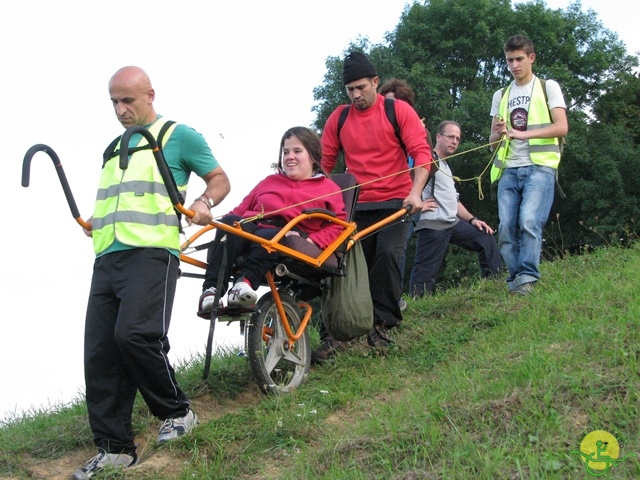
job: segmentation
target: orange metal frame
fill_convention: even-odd
[[[331,256],[340,245],[352,235],[356,228],[356,224],[347,222],[325,213],[317,212],[300,214],[289,222],[271,239],[266,239],[243,231],[240,223],[236,222],[231,226],[214,219],[210,224],[202,228],[186,241],[181,247],[183,253],[196,239],[206,232],[216,228],[260,244],[271,253],[276,252],[283,253],[312,266],[319,267]],[[320,218],[341,225],[344,229],[337,239],[316,257],[306,255],[279,243],[285,236],[287,232],[291,231],[297,224],[308,218]],[[181,258],[184,262],[206,269],[207,264],[182,253]],[[179,209],[183,214],[193,216],[193,211]]]
[[[299,215],[290,221],[271,239],[266,239],[243,231],[240,222],[236,222],[231,226],[214,219],[209,225],[203,227],[185,241],[181,246],[181,261],[205,269],[207,264],[184,253],[195,241],[205,233],[217,228],[260,244],[271,253],[276,252],[282,253],[302,262],[315,267],[319,267],[348,239],[347,250],[351,248],[355,242],[376,230],[407,214],[407,208],[402,208],[384,219],[359,232],[355,233],[357,226],[355,222],[346,222],[331,215],[320,212],[304,213]],[[279,243],[297,224],[308,218],[320,218],[342,226],[344,230],[329,246],[316,257],[309,256]],[[274,299],[276,307],[289,341],[293,344],[301,337],[308,324],[312,314],[312,307],[306,302],[301,302],[297,305],[305,310],[304,316],[296,332],[293,332],[285,311],[272,273],[268,272],[266,276],[267,283]],[[175,207],[186,216],[193,217],[194,213],[179,204]],[[268,342],[267,332],[263,332],[263,339]]]
[[[268,240],[243,231],[239,222],[231,226],[215,220],[197,232],[181,245],[180,259],[184,262],[203,269],[207,267],[206,263],[189,256],[185,252],[201,235],[215,228],[219,228],[227,232],[261,244],[269,252],[280,252],[309,265],[319,267],[347,240],[347,251],[359,240],[370,233],[408,213],[408,208],[402,208],[381,221],[355,234],[356,222],[346,222],[330,214],[316,211],[302,214],[291,220],[272,239]],[[309,218],[320,218],[342,226],[344,230],[329,246],[316,257],[311,257],[279,243],[298,223]],[[57,154],[48,145],[36,144],[28,150],[23,161],[22,184],[26,188],[29,184],[31,159],[36,153],[41,151],[48,154],[53,161],[70,208],[75,221],[86,230],[90,230],[92,226],[81,218]],[[292,343],[299,339],[307,326],[312,313],[312,308],[308,303],[302,302],[298,305],[306,311],[298,329],[294,334],[287,318],[272,273],[268,272],[266,278],[287,335]],[[171,174],[154,137],[144,127],[135,126],[127,129],[120,140],[123,145],[128,145],[131,135],[138,133],[147,139],[151,147],[159,169],[167,187],[173,183],[168,180]],[[168,188],[169,195],[175,208],[184,215],[192,218],[196,214],[182,205],[176,190]],[[128,164],[128,148],[123,148],[120,153],[120,169],[126,169]]]

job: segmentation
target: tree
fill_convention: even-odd
[[[512,5],[510,0],[428,0],[406,6],[397,26],[380,45],[371,45],[365,37],[346,47],[341,57],[328,57],[324,84],[314,90],[316,119],[315,126],[321,130],[327,117],[340,103],[349,103],[341,81],[342,59],[351,49],[366,52],[377,67],[382,82],[391,77],[405,78],[416,91],[416,108],[432,132],[443,119],[454,119],[462,125],[463,137],[459,156],[450,161],[454,174],[465,181],[459,184],[461,199],[474,214],[497,226],[497,206],[491,198],[487,167],[493,156],[487,145],[490,127],[489,112],[493,93],[512,80],[507,68],[502,47],[507,38],[516,33],[526,34],[533,40],[536,50],[534,72],[542,78],[553,78],[561,84],[567,104],[570,130],[559,171],[561,184],[567,199],[556,198],[545,236],[551,255],[587,243],[594,245],[631,233],[636,235],[640,200],[635,193],[640,186],[638,145],[640,138],[640,79],[634,74],[639,58],[629,55],[615,33],[605,29],[593,10],[583,11],[579,0],[565,9],[549,9],[542,0]]]
[[[614,87],[600,97],[594,106],[594,114],[598,121],[605,124],[614,123],[620,123],[627,129],[627,134],[631,136],[633,141],[637,145],[640,141],[640,74],[630,74],[626,72],[619,72],[619,78],[615,83]]]

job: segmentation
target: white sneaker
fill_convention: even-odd
[[[186,434],[196,426],[198,422],[198,418],[194,412],[189,409],[186,415],[182,417],[170,419],[166,419],[159,430],[159,434],[157,438],[157,443],[164,443],[170,440]]]
[[[257,294],[246,281],[239,280],[227,294],[228,302],[228,306],[235,306],[248,307],[254,305],[257,299]]]
[[[199,302],[199,311],[211,311],[215,300],[216,292],[216,287],[211,287],[205,290],[204,290],[200,297]]]
[[[135,465],[137,461],[137,457],[135,453],[131,454],[123,454],[125,453],[115,454],[102,452],[92,458],[81,468],[75,471],[72,477],[73,480],[85,480],[90,478],[97,472],[108,466],[115,467],[120,467],[124,469]]]

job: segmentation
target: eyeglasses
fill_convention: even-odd
[[[458,143],[461,141],[461,137],[451,134],[440,134],[440,135],[448,138],[448,139],[457,141]]]

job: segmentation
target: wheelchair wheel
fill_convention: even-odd
[[[265,393],[287,393],[305,381],[309,371],[311,351],[308,328],[304,331],[300,338],[292,345],[286,334],[285,330],[272,295],[268,293],[260,299],[257,306],[259,310],[252,315],[246,329],[247,351],[253,376],[261,390]],[[280,293],[281,301],[291,329],[295,334],[301,322],[302,312],[296,302],[291,296]]]

